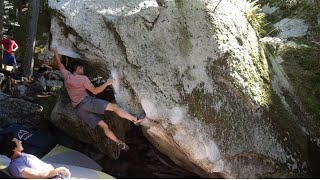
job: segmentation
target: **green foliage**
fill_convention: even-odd
[[[4,1],[4,8],[3,23],[5,31],[9,30],[13,27],[15,26],[19,26],[18,22],[16,22],[14,14],[14,7],[12,2],[10,1]]]
[[[35,50],[35,59],[37,59],[37,55],[45,48],[47,47],[48,36],[43,36],[44,33],[49,33],[50,29],[50,18],[47,5],[46,0],[41,0],[40,11],[38,22],[37,32]],[[17,59],[22,60],[23,58],[23,54],[25,50],[26,32],[28,17],[28,11],[26,7],[22,12],[22,16],[20,18],[20,27],[14,27],[13,30],[14,38],[15,40],[18,44],[20,48],[19,49],[16,53]]]
[[[258,3],[262,5],[269,4],[269,6],[274,6],[278,7],[282,10],[287,10],[291,11],[300,6],[300,7],[305,5],[305,4],[309,2],[302,0],[271,0],[273,1],[267,0],[259,0]]]
[[[246,17],[248,21],[259,35],[261,36],[265,35],[266,31],[265,32],[264,28],[267,24],[265,18],[265,13],[264,15],[261,11],[260,5],[256,3],[258,2],[256,1],[250,1],[252,2],[247,2],[249,7],[246,12]]]
[[[269,22],[273,24],[276,23],[285,18],[293,18],[304,19],[307,24],[308,24],[310,28],[308,30],[311,37],[310,39],[319,39],[320,37],[320,26],[317,22],[317,17],[319,13],[320,5],[320,1],[316,1],[312,2],[313,1],[291,0],[272,0],[274,1],[266,0],[260,0],[256,2],[262,5],[260,6],[267,5],[271,7],[278,7],[278,11],[277,9],[273,14],[267,15],[265,19]],[[267,33],[268,31],[267,36],[275,36],[277,35],[279,30],[274,28],[274,27],[267,25],[265,29]]]
[[[315,120],[319,121],[320,117],[320,100],[319,102],[320,96],[320,59],[319,48],[307,48],[305,49],[290,49],[286,50],[282,56],[286,60],[283,65],[289,77],[297,95],[300,97],[305,109],[311,116]]]

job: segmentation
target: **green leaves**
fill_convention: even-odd
[[[251,1],[253,2],[248,2],[250,7],[248,9],[246,12],[246,17],[248,21],[260,36],[262,36],[266,33],[264,29],[264,26],[266,26],[265,14],[261,12],[261,9],[259,4],[257,4],[257,1]]]
[[[4,3],[4,7],[3,24],[5,29],[9,29],[13,26],[20,26],[18,22],[15,21],[15,13],[14,6],[12,1],[9,1],[5,0]]]

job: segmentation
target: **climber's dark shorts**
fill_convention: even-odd
[[[106,107],[108,106],[109,102],[101,99],[96,98],[92,96],[88,96],[83,100],[82,100],[80,104],[76,106],[77,114],[81,120],[87,123],[91,128],[95,128],[102,119],[100,116],[101,114],[102,116],[105,112]]]

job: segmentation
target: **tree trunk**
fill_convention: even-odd
[[[14,0],[14,5],[15,17],[15,21],[18,22],[19,22],[20,18],[22,14],[22,5],[23,1],[21,0]]]
[[[4,9],[4,0],[0,0],[0,37],[2,40],[3,30],[3,23]]]
[[[4,7],[4,0],[0,0],[0,40],[2,40],[3,36],[3,23]],[[0,57],[1,55],[0,60],[0,69],[2,69],[2,57],[3,51],[1,47],[0,53]]]
[[[40,5],[40,0],[30,0],[28,9],[29,13],[28,18],[27,32],[26,45],[24,58],[23,67],[23,75],[28,78],[30,78],[31,77],[33,73],[34,57],[34,51],[36,40],[37,26],[39,13]]]

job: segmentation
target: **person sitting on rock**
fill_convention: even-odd
[[[109,80],[105,83],[99,87],[95,87],[90,81],[87,76],[84,75],[84,68],[82,64],[75,63],[72,68],[73,73],[70,73],[61,62],[58,52],[56,48],[52,48],[54,55],[54,60],[64,80],[64,83],[73,106],[76,110],[77,114],[81,120],[85,122],[92,128],[95,128],[98,124],[104,131],[105,135],[113,141],[117,143],[120,148],[120,150],[125,151],[129,150],[129,146],[123,142],[119,140],[109,128],[107,124],[99,117],[99,114],[102,115],[107,111],[111,111],[116,113],[119,116],[132,122],[137,125],[144,120],[133,116],[128,113],[122,109],[116,104],[91,96],[88,94],[87,90],[96,95],[100,93],[109,86],[113,84],[115,80]]]
[[[45,77],[43,78],[50,80],[52,79],[52,72],[53,68],[49,66],[49,60],[45,60],[43,64],[41,64],[41,65],[37,71],[35,75],[35,77],[37,80],[41,77]]]
[[[13,133],[3,134],[2,137],[0,151],[0,153],[6,156],[11,159],[11,161],[8,167],[8,170],[11,176],[15,178],[35,179],[56,178],[70,177],[71,175],[70,171],[67,168],[63,167],[54,168],[51,164],[48,164],[39,159],[35,156],[27,153],[23,153],[23,149],[22,142],[16,138]]]

